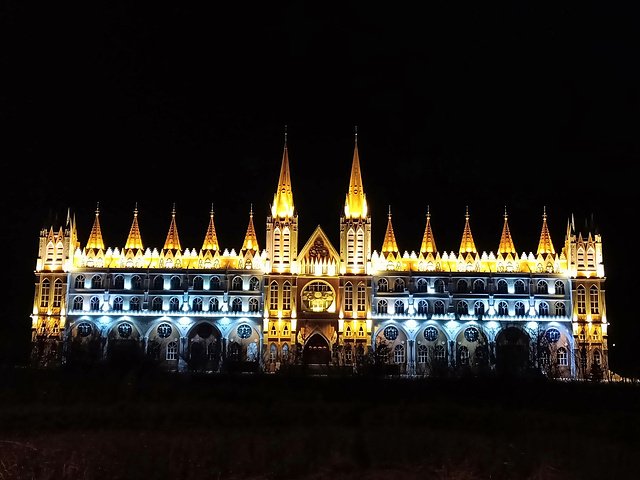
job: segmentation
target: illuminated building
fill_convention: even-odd
[[[572,220],[568,224],[563,249],[556,252],[547,225],[546,210],[536,253],[517,253],[509,228],[507,213],[496,253],[477,251],[467,210],[459,250],[438,250],[429,212],[419,252],[400,252],[389,211],[384,241],[379,251],[372,249],[370,213],[362,181],[356,136],[349,184],[340,221],[340,242],[337,250],[319,225],[299,250],[298,218],[294,202],[286,137],[277,188],[266,224],[266,245],[260,250],[251,212],[244,242],[239,250],[220,249],[212,211],[201,249],[181,247],[174,208],[164,246],[144,246],[136,206],[129,235],[123,247],[104,246],[98,208],[88,241],[83,246],[78,238],[75,219],[69,215],[64,228],[41,231],[32,322],[34,361],[44,366],[69,362],[133,361],[145,358],[171,370],[201,369],[208,372],[229,369],[276,371],[288,365],[307,364],[356,369],[378,367],[389,373],[423,376],[467,369],[516,371],[536,367],[551,376],[585,378],[608,373],[607,322],[603,285],[604,279],[601,236],[592,232],[576,233]]]

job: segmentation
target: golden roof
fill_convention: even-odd
[[[399,252],[392,225],[390,208],[389,206],[388,223],[383,244],[382,248],[382,252],[395,252],[395,253]]]
[[[137,204],[134,211],[134,217],[130,232],[125,245],[125,249],[142,249],[143,247],[137,218],[138,214]]]
[[[543,225],[538,248],[537,254],[549,254],[547,253],[555,254],[555,250],[552,242],[548,228],[547,223],[546,207],[545,206],[543,216]]]
[[[357,142],[357,132],[356,135],[354,151],[348,194],[347,192],[345,203],[345,216],[348,218],[363,218],[367,216],[368,212],[366,197],[364,193],[361,175]]]
[[[105,249],[99,220],[99,207],[96,207],[95,218],[89,238],[87,244],[87,248],[96,249]]]
[[[172,218],[168,234],[163,248],[166,250],[172,249],[181,250],[181,248],[177,229],[175,219],[175,204],[172,211]]]
[[[517,253],[512,239],[508,225],[506,208],[505,206],[504,223],[501,239],[498,250],[498,253],[505,254],[515,254]]]
[[[427,221],[423,238],[420,251],[423,253],[433,253],[437,252],[437,250],[434,237],[430,223],[430,213],[428,208]]]
[[[210,213],[210,220],[206,235],[203,243],[202,250],[219,250],[219,246],[216,232],[214,224],[214,219],[213,204]]]
[[[249,224],[247,230],[243,244],[242,251],[252,249],[250,250],[259,251],[257,238],[253,222],[253,213],[251,208]]]
[[[460,248],[460,253],[477,253],[474,241],[472,235],[469,223],[469,218],[468,207],[467,209],[465,226],[461,243]]]
[[[285,143],[277,192],[275,193],[272,208],[272,216],[287,217],[293,217],[294,209],[289,163],[286,132],[285,135]]]

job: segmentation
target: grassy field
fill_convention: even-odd
[[[500,479],[637,478],[640,425],[640,388],[629,385],[513,381],[497,378],[441,380],[299,377],[270,375],[210,376],[161,374],[153,371],[119,374],[102,371],[72,372],[45,372],[3,370],[0,391],[0,479],[127,479],[131,478],[178,479],[230,478],[235,479],[317,478]]]

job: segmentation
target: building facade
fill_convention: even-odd
[[[244,242],[238,251],[219,248],[212,211],[201,249],[181,248],[174,210],[163,248],[144,246],[136,209],[125,246],[109,248],[103,242],[98,208],[87,244],[80,243],[74,218],[68,215],[65,227],[41,231],[35,275],[35,292],[32,316],[32,356],[34,363],[44,367],[76,362],[114,362],[153,361],[167,369],[212,371],[233,370],[274,372],[292,365],[323,365],[351,371],[376,366],[393,375],[439,375],[450,371],[483,370],[523,371],[534,368],[554,377],[581,378],[602,377],[608,370],[607,324],[601,235],[591,232],[578,233],[570,220],[561,252],[554,249],[544,212],[537,253],[517,253],[509,229],[507,211],[498,250],[487,254],[475,248],[468,212],[459,251],[438,251],[428,213],[420,252],[399,252],[389,212],[383,245],[378,252],[371,247],[371,216],[362,182],[356,136],[349,186],[340,220],[340,244],[336,250],[320,226],[299,250],[298,218],[294,204],[286,139],[277,188],[266,224],[266,246],[260,250],[251,212]]]

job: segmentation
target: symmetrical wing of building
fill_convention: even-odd
[[[43,366],[78,361],[134,361],[142,357],[174,370],[197,368],[208,371],[234,368],[275,371],[289,364],[317,364],[356,369],[371,364],[384,365],[389,372],[412,375],[435,374],[446,370],[538,368],[552,376],[588,377],[608,370],[607,323],[603,285],[604,277],[601,236],[594,232],[577,233],[569,221],[563,247],[558,253],[551,240],[545,213],[536,253],[518,254],[510,233],[506,210],[497,252],[486,253],[476,250],[468,213],[458,251],[438,251],[429,213],[419,252],[400,253],[389,214],[383,243],[378,251],[371,244],[371,216],[362,182],[356,138],[348,190],[340,220],[340,243],[336,248],[319,225],[303,246],[298,240],[298,218],[294,204],[286,139],[276,192],[266,223],[266,245],[260,250],[251,212],[243,245],[237,250],[220,249],[212,211],[201,249],[181,247],[174,208],[164,246],[149,247],[143,244],[136,207],[127,241],[121,246],[104,246],[98,210],[86,245],[79,241],[74,218],[68,217],[65,227],[42,230],[39,244],[32,323],[34,360]]]

